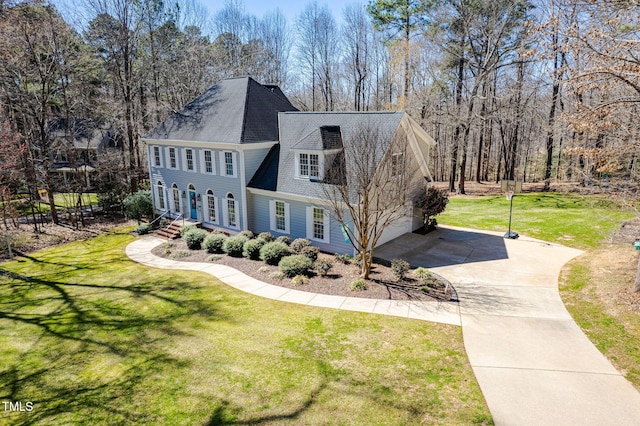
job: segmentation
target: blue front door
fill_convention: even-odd
[[[197,220],[197,212],[196,195],[195,191],[189,191],[190,203],[190,215],[191,219]]]

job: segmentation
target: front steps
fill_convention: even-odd
[[[182,220],[176,221],[178,222],[173,222],[167,226],[160,229],[156,232],[156,236],[169,240],[172,239],[176,239],[180,237],[180,231],[183,226],[196,226],[198,228],[202,228],[202,222],[196,222],[184,221],[184,225]]]

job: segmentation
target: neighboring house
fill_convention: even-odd
[[[91,189],[95,184],[93,177],[102,157],[115,153],[119,153],[122,149],[122,141],[118,132],[109,124],[89,119],[75,119],[68,121],[63,118],[57,118],[49,121],[46,130],[51,141],[51,153],[52,171],[59,175],[56,184],[58,191],[70,184],[82,184],[84,189]]]
[[[308,238],[323,251],[352,254],[353,248],[346,239],[343,228],[332,216],[322,194],[321,185],[326,185],[332,168],[350,166],[339,162],[344,145],[358,129],[373,123],[391,139],[400,134],[413,158],[406,160],[416,162],[421,175],[416,182],[423,190],[425,179],[430,180],[427,161],[433,141],[405,112],[301,112],[296,110],[277,86],[259,84],[249,77],[223,80],[141,138],[147,145],[154,206],[158,213],[200,222],[207,228],[218,229],[232,234],[248,228],[256,233],[267,231],[275,236],[286,235],[292,238]],[[389,228],[379,244],[422,226],[421,216],[409,205],[405,217]]]

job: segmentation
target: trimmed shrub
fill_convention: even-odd
[[[300,254],[305,256],[307,257],[313,262],[317,260],[319,252],[318,248],[314,246],[306,246],[301,249]]]
[[[285,244],[280,242],[271,242],[264,245],[260,250],[260,259],[264,260],[267,264],[272,265],[277,265],[283,257],[288,256],[290,253],[289,247]]]
[[[343,264],[350,264],[351,262],[351,256],[347,254],[341,254],[337,253],[334,255],[336,260],[337,261]]]
[[[204,240],[208,235],[207,231],[201,229],[195,228],[190,230],[185,233],[182,237],[186,244],[189,249],[193,250],[197,250],[201,249],[201,246]]]
[[[311,241],[305,238],[298,238],[293,241],[290,245],[291,250],[293,253],[300,254],[302,249],[307,246],[311,246]]]
[[[250,240],[251,239],[253,239],[255,235],[252,231],[248,230],[243,230],[237,235],[239,236],[243,236]]]
[[[249,240],[244,243],[242,255],[247,258],[254,260],[259,260],[260,254],[260,250],[266,243],[266,241],[260,238],[255,238],[257,239]]]
[[[359,279],[357,280],[352,282],[349,287],[351,291],[363,291],[367,289],[367,285],[363,279]]]
[[[261,238],[262,239],[266,242],[270,242],[274,240],[273,236],[271,233],[267,232],[262,232],[258,234],[257,238]]]
[[[318,275],[322,276],[326,276],[328,272],[329,272],[333,265],[329,260],[323,259],[317,259],[314,263],[314,268]]]
[[[391,268],[393,273],[397,280],[403,280],[406,276],[406,272],[410,269],[410,265],[407,261],[400,259],[393,259],[391,263]]]
[[[218,233],[214,234],[211,234],[206,237],[201,246],[209,253],[223,253],[223,245],[225,241],[228,237],[223,234]]]
[[[186,233],[191,230],[195,229],[199,229],[194,225],[185,225],[187,226],[182,226],[180,229],[180,236],[183,237],[185,233]]]
[[[235,257],[241,257],[243,254],[243,250],[244,244],[248,241],[247,237],[241,235],[237,235],[232,237],[228,237],[223,244],[223,251],[230,256]]]
[[[275,241],[281,242],[289,246],[291,245],[291,238],[287,236],[280,236],[276,238]]]
[[[286,276],[291,278],[297,275],[308,275],[313,265],[312,261],[307,257],[303,255],[290,255],[282,258],[278,264],[279,270]]]
[[[141,224],[136,227],[134,231],[135,232],[140,235],[145,235],[150,233],[151,229],[151,225],[147,224]]]
[[[298,276],[293,277],[291,281],[291,282],[294,286],[298,286],[308,284],[309,280],[309,278],[305,276],[301,275],[296,275]]]

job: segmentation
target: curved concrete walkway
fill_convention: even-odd
[[[383,258],[403,258],[415,265],[426,266],[450,280],[457,290],[460,303],[443,303],[379,300],[320,295],[269,285],[223,265],[171,261],[151,255],[151,249],[164,241],[154,237],[140,239],[128,245],[126,252],[129,257],[148,266],[171,269],[192,269],[210,273],[233,287],[262,297],[315,306],[391,315],[462,326],[465,345],[470,362],[497,425],[640,425],[640,393],[621,376],[580,330],[566,310],[559,296],[557,280],[562,265],[582,252],[576,250],[523,237],[517,240],[504,240],[502,234],[449,227],[442,228],[426,236],[410,234],[388,243],[376,250],[376,255]]]

